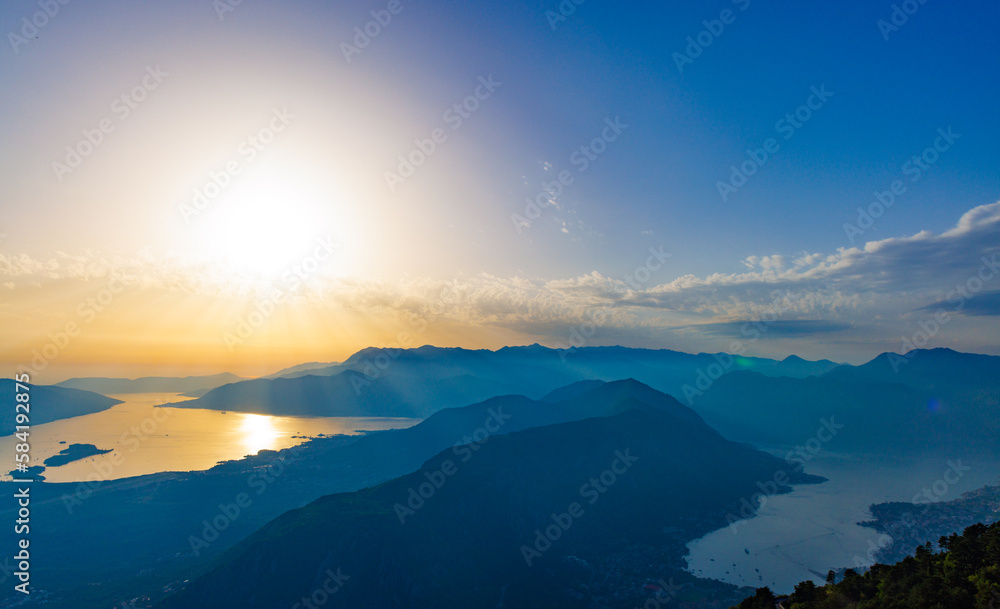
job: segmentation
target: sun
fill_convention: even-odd
[[[279,275],[301,256],[312,241],[323,231],[323,210],[330,207],[323,192],[314,186],[303,175],[288,171],[262,169],[253,173],[239,176],[217,202],[199,227],[201,247],[209,257],[238,271],[248,271],[268,277]]]

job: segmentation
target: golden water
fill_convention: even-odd
[[[221,461],[241,458],[264,449],[278,450],[299,444],[309,439],[295,436],[354,434],[359,430],[374,430],[410,427],[421,420],[404,418],[318,417],[285,417],[187,408],[154,408],[159,404],[180,402],[189,399],[169,393],[111,395],[124,402],[105,411],[35,426],[30,431],[31,465],[43,465],[43,461],[73,444],[94,444],[99,449],[113,449],[111,453],[93,456],[58,467],[47,467],[43,473],[48,482],[67,482],[102,479],[113,479],[167,471],[191,471],[208,469]],[[15,443],[21,442],[12,435],[0,439],[0,471],[7,472],[14,468]]]

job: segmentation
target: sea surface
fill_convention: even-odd
[[[46,469],[43,474],[48,482],[70,482],[102,479],[107,480],[168,471],[193,471],[209,469],[219,462],[255,454],[262,449],[278,450],[291,447],[321,435],[352,435],[362,431],[411,427],[421,420],[408,418],[324,417],[289,417],[181,408],[154,408],[159,404],[180,402],[189,399],[172,393],[146,393],[109,396],[124,401],[105,411],[34,426],[30,429],[31,465],[43,465],[43,461],[74,444],[94,444],[98,449],[114,451]],[[5,473],[14,468],[15,445],[21,441],[13,436],[0,437],[0,463],[9,464],[0,468]]]
[[[911,501],[926,488],[937,501],[956,499],[961,493],[998,482],[1000,463],[970,460],[960,455],[949,455],[919,460],[869,455],[845,454],[823,451],[807,464],[806,471],[830,479],[822,484],[796,485],[791,493],[769,496],[757,515],[689,543],[688,569],[696,575],[742,585],[761,587],[766,585],[776,592],[789,593],[797,582],[809,579],[822,584],[829,569],[870,565],[870,549],[879,547],[879,535],[874,529],[858,526],[858,522],[871,519],[869,505],[889,501]],[[945,477],[950,461],[962,471],[960,478],[954,472]],[[787,455],[787,448],[764,447],[779,456]]]

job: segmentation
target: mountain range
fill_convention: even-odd
[[[778,471],[795,473],[788,483],[819,481],[803,473],[813,449],[865,453],[995,454],[1000,427],[1000,358],[939,349],[882,355],[859,367],[789,358],[778,360],[607,347],[559,351],[534,345],[489,351],[427,347],[397,351],[366,349],[339,365],[305,364],[261,379],[241,380],[206,390],[204,397],[174,406],[292,415],[415,416],[425,420],[407,429],[316,439],[295,448],[223,463],[205,472],[172,472],[106,482],[35,485],[32,508],[38,523],[34,581],[51,592],[50,607],[106,607],[138,591],[156,599],[184,587],[183,580],[202,574],[179,598],[194,604],[212,588],[239,584],[258,593],[235,597],[247,607],[270,595],[302,594],[323,581],[320,556],[357,557],[352,577],[366,589],[378,581],[411,606],[423,606],[444,594],[473,606],[496,606],[498,593],[510,606],[530,606],[536,597],[551,606],[574,606],[581,599],[598,599],[607,606],[640,606],[654,582],[673,577],[684,586],[675,598],[721,605],[747,596],[745,590],[684,574],[684,543],[727,524],[732,514],[753,515],[754,500]],[[638,462],[616,487],[626,499],[596,503],[557,547],[525,570],[517,551],[552,513],[560,517],[593,470],[602,474],[612,445],[652,458]],[[414,548],[432,539],[401,525],[397,504],[407,506],[408,494],[462,456],[471,456],[425,506],[404,514],[406,523],[425,521],[441,550],[465,557],[461,564],[440,553],[424,564]],[[48,417],[76,416],[110,407],[118,401],[71,388],[32,386],[33,407]],[[262,566],[271,553],[297,565],[285,592],[258,587]],[[346,606],[395,606],[396,600],[354,592],[346,584],[335,597]],[[280,539],[286,530],[309,549],[297,563]],[[775,458],[747,445],[798,446],[802,450]],[[243,494],[250,499],[232,519],[225,514]],[[468,586],[434,590],[433,581],[470,582]],[[676,497],[698,498],[693,510],[674,504]],[[462,540],[472,531],[484,557]],[[13,404],[13,381],[0,382]],[[428,570],[432,564],[448,577],[439,578]]]
[[[734,369],[753,369],[766,376],[806,377],[830,371],[837,365],[827,360],[812,362],[793,357],[781,361],[758,358],[735,358],[722,354],[689,354],[675,351],[604,347],[559,350],[533,345],[522,347],[506,347],[495,351],[425,346],[404,350],[366,348],[336,366],[299,370],[280,378],[247,380],[208,391],[198,399],[171,405],[179,407],[229,410],[280,415],[425,417],[440,409],[459,406],[510,392],[537,398],[563,385],[583,380],[613,380],[632,378],[671,395],[682,396],[684,385],[695,383],[700,371],[709,370],[727,357]]]
[[[204,472],[165,473],[98,483],[47,483],[33,488],[33,517],[41,524],[32,535],[36,554],[33,581],[53,594],[49,607],[105,607],[141,590],[150,595],[211,565],[223,552],[276,517],[332,493],[354,492],[421,471],[430,460],[474,453],[468,472],[496,473],[529,467],[548,472],[545,477],[525,478],[525,493],[550,497],[556,510],[570,481],[574,491],[584,482],[575,479],[607,457],[608,462],[593,473],[598,476],[614,457],[596,451],[601,436],[615,428],[623,451],[634,445],[633,454],[641,448],[649,458],[635,469],[640,486],[622,485],[634,499],[641,486],[658,501],[656,520],[647,522],[649,531],[667,529],[674,538],[660,563],[679,573],[684,542],[727,523],[727,514],[737,513],[760,490],[756,483],[771,480],[777,468],[790,469],[786,462],[722,438],[689,409],[670,397],[634,380],[605,383],[582,382],[556,390],[541,401],[510,394],[467,406],[442,410],[413,427],[350,437],[320,438],[294,448],[224,463]],[[740,599],[734,587],[699,580],[700,591]],[[497,439],[531,431],[535,433],[500,450],[491,447]],[[232,519],[225,514],[242,494],[247,499]],[[796,482],[816,482],[820,479],[796,472]],[[548,452],[536,453],[535,466],[524,460],[535,448]],[[554,478],[565,478],[561,486],[548,488]],[[5,492],[16,492],[10,483],[0,483]],[[1,506],[0,514],[9,516],[10,506]],[[480,475],[466,473],[466,482]]]
[[[99,412],[110,408],[122,401],[91,392],[56,386],[35,385],[21,383],[28,387],[29,403],[28,413],[30,425],[39,425],[61,419]],[[15,431],[16,413],[15,409],[17,389],[15,379],[0,379],[0,399],[6,406],[0,410],[0,436],[12,435]]]
[[[533,427],[457,445],[434,456],[414,473],[357,492],[328,496],[283,515],[223,555],[210,572],[161,605],[165,608],[233,607],[262,608],[289,606],[321,589],[333,573],[338,575],[338,588],[325,605],[331,607],[496,607],[499,600],[514,607],[589,607],[599,598],[603,607],[631,607],[643,599],[646,582],[682,576],[683,543],[726,524],[727,509],[761,492],[760,484],[789,467],[783,460],[722,438],[686,406],[636,381],[628,380],[582,390],[568,401],[552,403],[541,417],[553,420],[569,415],[577,420]],[[522,399],[517,404],[500,397],[461,412],[461,416],[486,427],[491,419],[498,427],[547,407]],[[791,480],[798,483],[821,480],[793,470]]]
[[[780,361],[715,354],[698,354],[613,347],[595,347],[561,351],[533,345],[489,351],[426,347],[392,352],[378,349],[363,350],[337,366],[295,372],[292,376],[232,383],[207,392],[203,397],[172,406],[242,411],[278,415],[424,417],[443,409],[514,393],[536,398],[574,382],[633,378],[684,401],[729,439],[758,444],[794,445],[808,442],[826,420],[842,427],[834,446],[847,450],[912,453],[964,448],[998,449],[993,440],[1000,431],[1000,358],[941,349],[913,351],[904,356],[888,352],[860,366],[838,365],[828,360],[811,362],[792,356]]]
[[[768,377],[749,371],[736,371],[722,376],[693,401],[693,408],[729,439],[760,444],[799,445],[810,441],[825,421],[834,420],[838,428],[837,437],[826,446],[839,450],[881,453],[950,452],[976,452],[995,455],[1000,454],[996,439],[1000,434],[1000,357],[960,353],[946,349],[912,351],[905,357],[886,353],[861,366],[840,366],[823,375],[800,379]]]
[[[178,393],[203,392],[230,383],[241,381],[246,379],[230,373],[223,373],[207,376],[169,377],[156,376],[131,379],[95,377],[73,378],[57,383],[56,386],[74,389],[79,389],[109,395],[135,393]]]

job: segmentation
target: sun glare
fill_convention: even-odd
[[[272,448],[275,440],[279,436],[279,432],[273,425],[271,417],[253,414],[246,414],[244,418],[239,431],[243,434],[242,442],[245,448],[252,454],[256,454],[259,450]]]
[[[225,263],[235,270],[255,272],[270,277],[278,275],[304,253],[317,236],[316,227],[321,225],[324,195],[301,176],[289,172],[262,171],[254,174],[239,177],[206,219],[202,227],[201,241],[206,252],[214,259]]]

